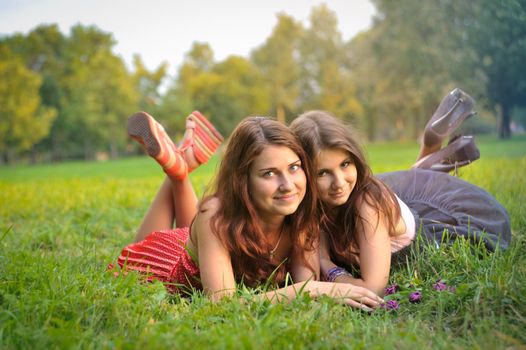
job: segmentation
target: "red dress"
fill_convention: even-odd
[[[141,272],[147,274],[150,281],[154,279],[162,281],[170,292],[177,292],[191,288],[202,288],[199,278],[199,269],[191,258],[186,249],[186,244],[189,238],[189,228],[177,228],[173,230],[157,231],[153,232],[146,236],[144,240],[127,246],[123,249],[118,259],[118,263],[123,269]]]

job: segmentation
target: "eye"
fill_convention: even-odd
[[[317,175],[318,177],[322,177],[327,175],[328,173],[328,171],[324,170],[320,170]]]
[[[344,169],[350,166],[352,163],[351,161],[344,161],[341,165],[342,168]]]
[[[297,164],[292,164],[289,169],[291,173],[292,172],[293,173],[300,169],[301,169],[301,165]]]
[[[274,176],[275,172],[274,174],[274,171],[267,171],[265,172],[261,175],[265,178],[268,178]]]

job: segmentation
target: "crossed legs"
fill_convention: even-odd
[[[444,97],[437,109],[425,127],[423,139],[416,163],[411,167],[447,172],[451,171],[468,164],[480,157],[480,152],[475,144],[473,136],[460,136],[451,138],[447,146],[442,149],[442,144],[460,125],[466,119],[476,114],[473,110],[474,106],[474,102],[473,98],[461,90],[457,88]]]
[[[201,164],[206,162],[224,139],[207,120],[199,112],[195,111],[188,117],[186,125],[187,129],[181,146],[177,148],[164,130],[164,128],[149,115],[143,112],[136,113],[128,119],[128,133],[144,147],[149,155],[157,161],[167,175],[152,202],[136,234],[135,242],[141,241],[150,233],[155,231],[172,229],[174,225],[178,227],[188,227],[197,213],[197,198],[188,174]]]

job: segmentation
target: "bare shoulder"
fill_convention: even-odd
[[[192,232],[198,240],[203,237],[207,237],[214,236],[212,232],[211,225],[211,221],[212,217],[216,214],[220,207],[220,202],[218,198],[214,197],[209,197],[204,200],[199,206],[199,210],[196,216],[192,226]]]
[[[362,193],[357,199],[356,204],[358,206],[361,217],[366,219],[375,218],[375,219],[379,217],[379,213],[378,204],[374,198],[370,195],[366,193]]]
[[[217,197],[211,197],[207,198],[200,204],[199,209],[198,216],[209,217],[213,216],[219,210],[220,206],[221,206],[220,201]]]

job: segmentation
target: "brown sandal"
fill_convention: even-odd
[[[449,144],[440,150],[429,155],[419,160],[412,168],[426,169],[443,172],[450,172],[468,164],[480,158],[480,152],[476,144],[473,136],[460,136],[450,140]]]

